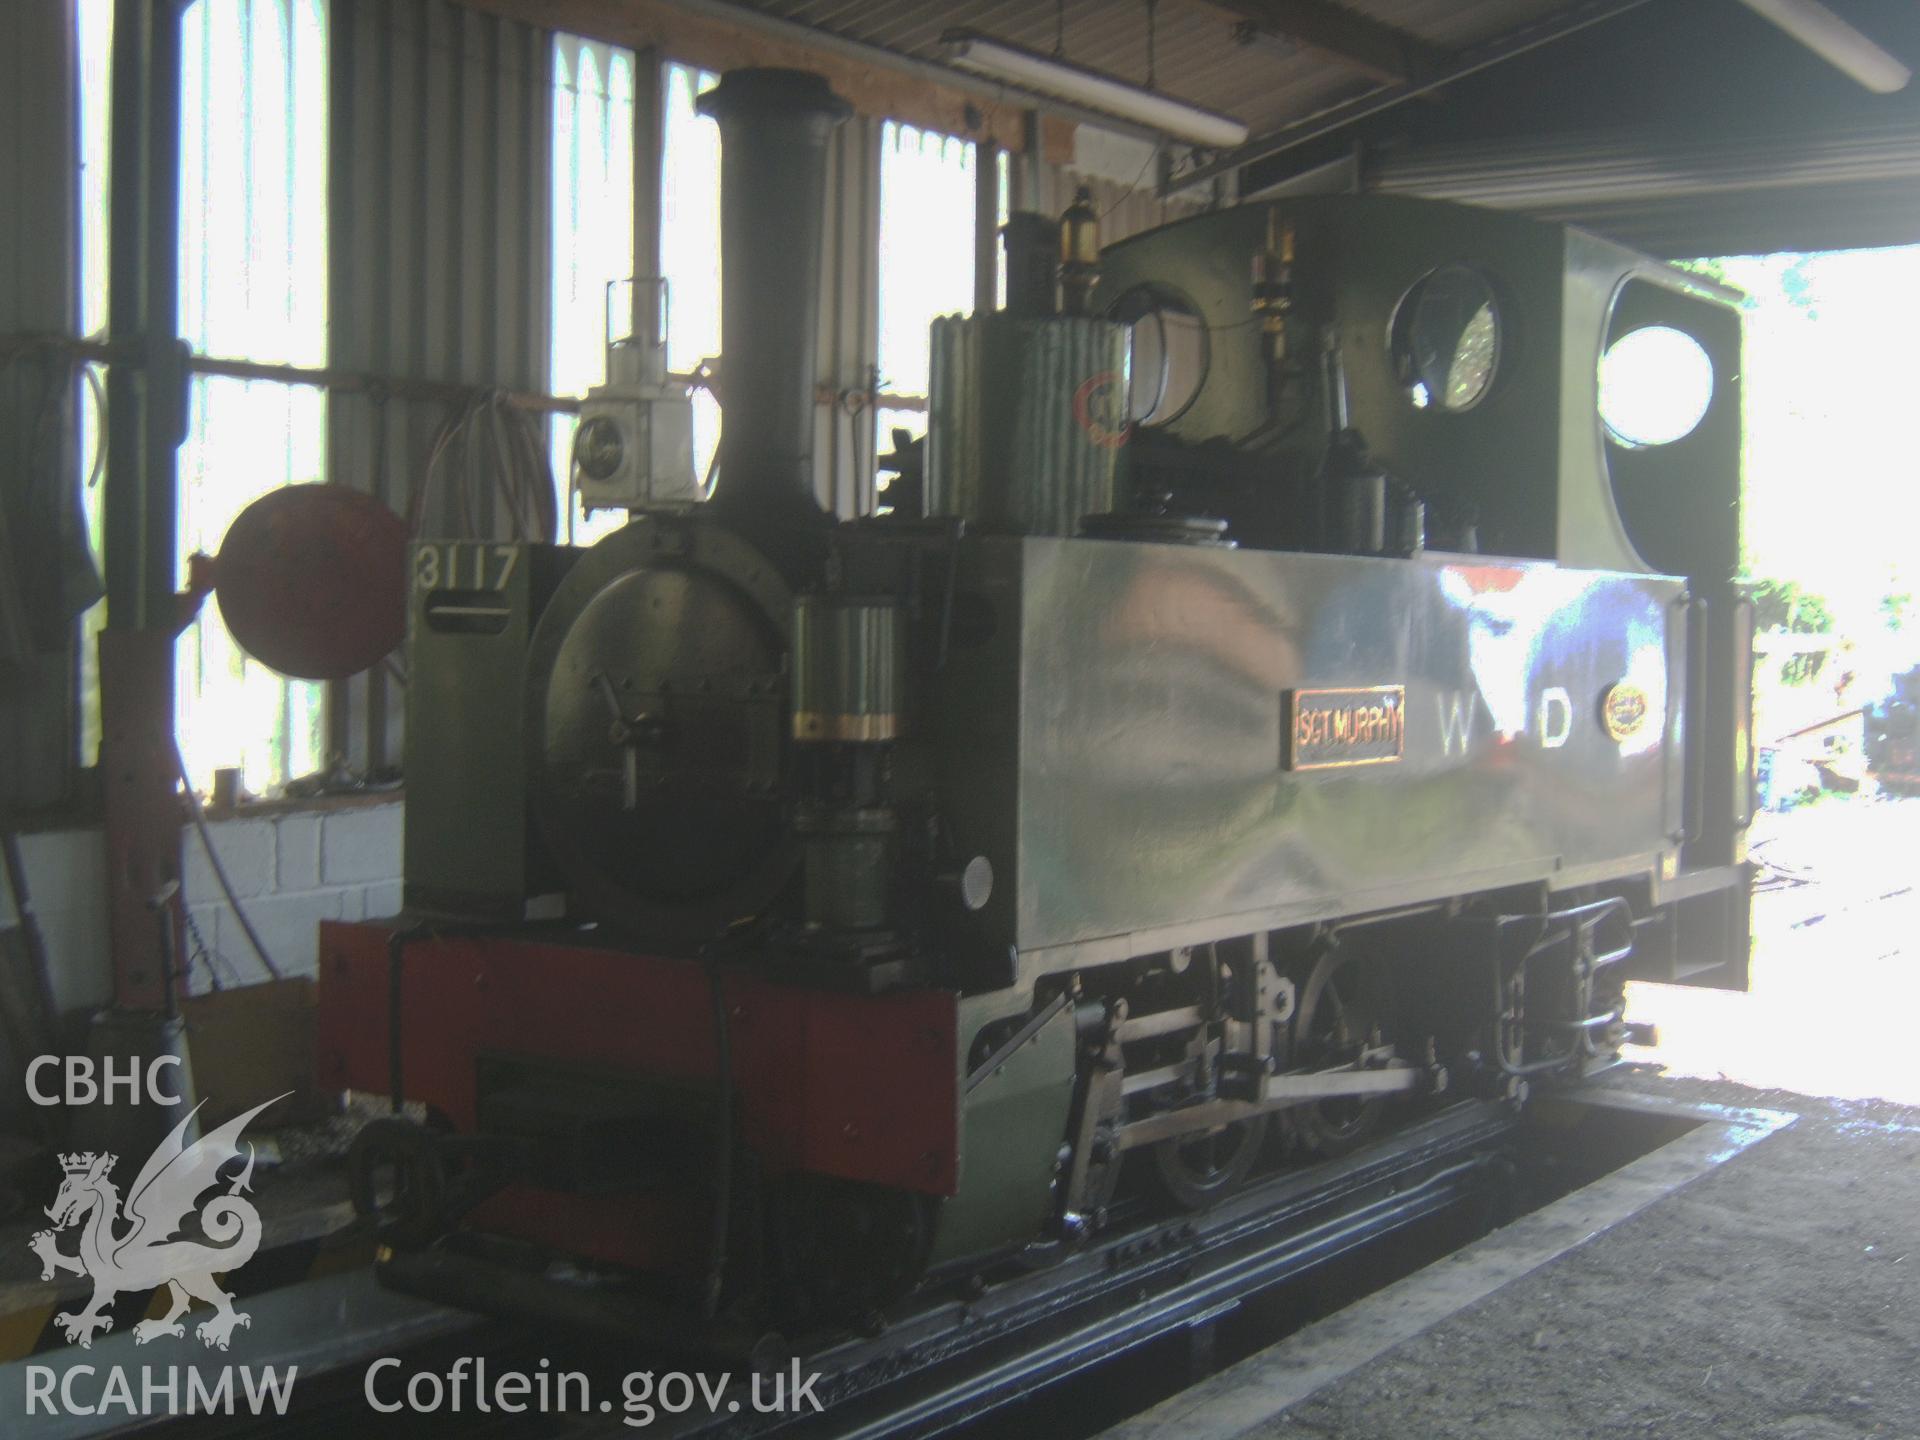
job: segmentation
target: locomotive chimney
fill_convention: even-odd
[[[756,528],[821,523],[828,518],[817,503],[812,477],[818,319],[827,140],[851,109],[818,74],[790,69],[751,68],[730,71],[697,101],[700,112],[715,119],[721,131],[723,421],[714,504]]]

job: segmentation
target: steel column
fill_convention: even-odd
[[[637,278],[662,274],[661,246],[665,120],[664,111],[663,57],[652,48],[636,51],[633,66],[633,273]],[[650,298],[642,300],[642,286],[634,286],[634,334],[642,333],[640,327],[658,320],[654,311],[642,316],[638,307],[651,304]]]
[[[178,337],[181,9],[176,0],[117,0],[114,15],[110,205],[110,333],[115,356],[108,375],[105,541],[109,626],[101,641],[102,738],[101,759],[107,843],[109,928],[117,1007],[160,1024],[180,987],[171,959],[178,952],[180,841],[174,721],[173,645],[176,631],[177,455],[186,416],[184,349]]]
[[[995,310],[997,301],[998,251],[998,159],[1002,152],[991,140],[977,142],[975,149],[975,235],[974,314],[985,314]]]
[[[178,335],[181,12],[176,0],[116,0],[114,19],[110,212],[110,335],[121,360],[109,369],[105,536],[109,625],[116,629],[173,629],[176,575],[177,455],[186,417],[185,374]]]

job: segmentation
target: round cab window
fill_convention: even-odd
[[[1711,359],[1696,338],[1672,327],[1654,325],[1632,330],[1615,341],[1604,353],[1599,370],[1599,412],[1611,439],[1625,447],[1640,448],[1671,444],[1695,430],[1712,402],[1715,381]]]
[[[1392,327],[1391,344],[1396,371],[1414,406],[1460,413],[1482,400],[1494,381],[1500,358],[1502,330],[1498,303],[1491,282],[1477,270],[1465,265],[1448,265],[1426,275],[1407,292],[1396,311]]]
[[[1207,333],[1204,321],[1183,297],[1157,286],[1140,286],[1123,294],[1110,308],[1111,318],[1130,326],[1128,402],[1128,420],[1149,427],[1163,425],[1180,416],[1192,403],[1204,381],[1208,360]]]

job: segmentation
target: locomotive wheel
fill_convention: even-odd
[[[795,1175],[783,1182],[775,1198],[775,1231],[780,1267],[789,1291],[788,1308],[804,1321],[857,1325],[908,1294],[924,1274],[933,1238],[933,1205],[927,1197],[870,1184],[811,1175]]]
[[[1238,1189],[1260,1156],[1269,1116],[1262,1114],[1190,1135],[1173,1137],[1155,1144],[1150,1152],[1151,1166],[1148,1173],[1156,1189],[1174,1204],[1191,1211],[1205,1210]]]
[[[1301,993],[1296,1025],[1302,1057],[1309,1066],[1345,1062],[1360,1045],[1376,1043],[1383,1005],[1379,1004],[1368,970],[1359,965],[1346,966],[1347,955],[1331,949],[1319,958]],[[1326,1157],[1342,1156],[1361,1146],[1378,1129],[1384,1098],[1341,1097],[1294,1107],[1287,1112],[1294,1131],[1306,1149]]]

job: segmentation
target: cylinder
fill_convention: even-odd
[[[892,871],[888,860],[896,821],[892,811],[882,807],[802,806],[795,812],[794,829],[802,837],[805,859],[804,899],[806,924],[820,930],[855,932],[885,929],[888,916],[888,886]]]
[[[819,293],[828,138],[851,110],[820,75],[795,69],[753,68],[730,71],[697,101],[700,112],[717,120],[722,138],[722,429],[715,505],[762,523],[823,524],[828,518],[817,503],[812,476]]]
[[[899,734],[904,697],[903,639],[897,605],[890,599],[808,593],[796,599],[793,629],[793,736],[798,741],[871,743],[892,741]]]

